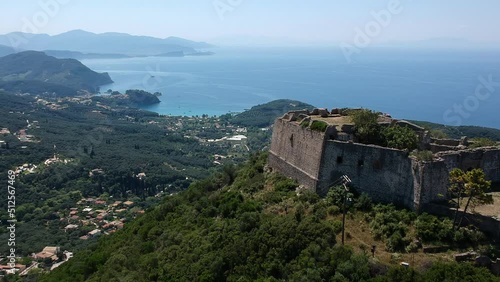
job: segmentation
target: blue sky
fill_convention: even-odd
[[[500,42],[500,18],[497,13],[500,9],[500,1],[496,0],[471,1],[467,0],[301,0],[146,0],[140,1],[124,0],[17,0],[15,1],[3,1],[0,22],[0,34],[16,31],[29,31],[29,26],[35,27],[36,33],[56,34],[75,29],[81,29],[98,33],[111,31],[159,37],[178,36],[194,40],[217,41],[227,41],[245,38],[251,38],[256,41],[276,38],[292,42],[336,42],[352,40],[356,33],[356,28],[363,30],[374,18],[371,12],[386,11],[391,2],[399,3],[401,12],[391,14],[390,24],[382,28],[375,40],[380,43],[386,42],[422,40],[433,38],[459,38],[482,42]],[[44,9],[43,3],[50,4],[50,9]]]

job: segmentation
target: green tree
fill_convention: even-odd
[[[355,110],[348,112],[351,119],[355,126],[355,134],[358,139],[359,143],[370,144],[377,144],[381,145],[381,128],[378,121],[379,114],[370,110],[364,109],[359,110]]]
[[[461,169],[455,168],[449,174],[449,192],[457,197],[456,204],[456,208],[453,223],[453,228],[454,230],[457,222],[459,209],[460,209],[460,205],[463,198],[463,192],[465,183],[464,178],[465,174]]]
[[[455,169],[450,172],[449,178],[450,184],[450,191],[453,192],[458,193],[458,199],[456,215],[458,214],[461,198],[468,198],[462,216],[457,223],[455,219],[454,225],[458,228],[461,224],[463,219],[467,211],[470,206],[474,207],[479,205],[488,204],[493,204],[493,197],[487,193],[491,186],[491,181],[486,181],[484,171],[481,169],[474,169],[465,173],[459,169]]]
[[[386,127],[382,132],[387,147],[395,148],[401,150],[406,149],[410,151],[417,149],[418,145],[418,138],[416,133],[411,129],[407,127],[403,127],[396,125],[397,126]]]

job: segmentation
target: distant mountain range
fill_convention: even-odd
[[[112,83],[110,76],[106,73],[101,74],[93,71],[75,59],[59,59],[49,56],[42,52],[32,51],[26,51],[5,56],[0,58],[0,88],[14,92],[27,92],[33,94],[54,93],[59,96],[70,96],[75,95],[80,91],[96,92],[99,86]]]
[[[87,58],[104,57],[108,58],[119,57],[146,56],[154,56],[162,54],[182,53],[182,55],[209,55],[210,53],[204,52],[200,52],[199,49],[207,49],[215,46],[202,42],[198,42],[176,37],[169,37],[164,39],[146,36],[138,36],[122,33],[107,33],[97,34],[81,30],[75,30],[52,36],[45,34],[32,34],[19,32],[15,32],[0,36],[0,48],[0,56],[13,53],[14,49],[18,51],[28,50],[43,51],[58,57],[66,57],[80,59]]]
[[[0,57],[6,56],[7,55],[12,54],[16,52],[13,48],[7,46],[1,45],[0,46]]]

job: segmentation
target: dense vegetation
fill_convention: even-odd
[[[23,255],[39,251],[46,245],[57,245],[64,249],[81,252],[76,259],[47,279],[51,281],[84,280],[90,277],[96,281],[113,281],[114,277],[148,281],[153,279],[190,280],[222,281],[242,277],[247,280],[269,279],[318,281],[322,279],[335,281],[368,279],[379,273],[392,282],[399,274],[423,279],[432,273],[440,276],[445,268],[466,272],[475,277],[489,277],[487,272],[464,265],[435,265],[422,274],[404,269],[392,268],[387,272],[387,266],[367,257],[364,251],[338,245],[335,237],[340,231],[339,213],[341,206],[338,192],[321,201],[314,193],[302,192],[299,197],[295,192],[298,184],[279,175],[264,173],[265,155],[255,156],[247,166],[240,168],[233,166],[230,161],[209,178],[194,184],[186,191],[170,197],[160,196],[185,190],[195,180],[209,176],[214,169],[213,154],[229,155],[232,145],[213,147],[199,140],[206,138],[220,138],[228,134],[227,129],[234,128],[231,114],[219,118],[199,117],[162,117],[154,113],[116,106],[111,100],[101,96],[88,98],[53,100],[37,103],[33,97],[7,94],[0,91],[0,112],[4,114],[0,122],[0,128],[7,127],[14,134],[30,125],[29,134],[33,134],[35,142],[21,142],[11,133],[0,137],[9,143],[9,149],[1,149],[0,172],[3,178],[8,170],[26,163],[40,164],[56,151],[60,158],[73,160],[67,164],[41,165],[37,174],[22,174],[16,181],[18,254]],[[353,219],[368,225],[376,238],[384,243],[387,250],[396,252],[417,250],[416,242],[453,245],[457,248],[480,245],[484,238],[480,233],[469,229],[450,230],[451,222],[430,216],[421,216],[389,206],[373,205],[365,195],[360,195],[349,212]],[[94,241],[84,242],[78,239],[87,229],[65,233],[63,228],[67,223],[60,218],[83,197],[98,197],[102,199],[133,200],[141,208],[150,210],[146,215],[127,225],[124,231],[100,241],[98,246],[83,249]],[[248,128],[248,146],[253,151],[260,151],[269,143],[271,131],[263,131],[258,128]],[[5,225],[5,201],[0,201],[0,217]],[[7,232],[1,228],[0,241],[6,241]],[[89,176],[93,169],[101,169],[105,173]],[[232,161],[246,160],[246,152]],[[0,245],[0,252],[6,253],[7,244]],[[142,172],[146,174],[145,180],[135,177]]]
[[[327,122],[315,120],[313,121],[312,121],[310,125],[310,129],[313,130],[321,132],[325,132],[327,130],[328,126]]]
[[[151,93],[142,90],[138,90],[137,89],[133,90],[127,90],[125,94],[127,95],[131,102],[132,103],[136,105],[148,105],[160,103],[160,101],[157,96]]]
[[[0,89],[10,93],[28,93],[35,96],[56,97],[65,97],[74,96],[80,93],[76,89],[62,85],[31,80],[2,81],[0,79]]]
[[[145,208],[157,202],[159,198],[154,197],[159,193],[172,193],[186,189],[193,180],[208,176],[213,165],[211,159],[214,154],[226,153],[228,149],[207,146],[194,139],[184,137],[187,132],[202,126],[193,121],[193,125],[185,124],[185,128],[177,131],[149,122],[155,120],[169,125],[179,122],[174,117],[171,121],[154,113],[124,108],[107,109],[97,106],[100,99],[96,97],[83,104],[67,102],[68,109],[53,110],[38,104],[29,96],[18,96],[0,92],[2,118],[0,122],[0,128],[8,128],[13,134],[27,128],[27,119],[31,125],[27,132],[34,135],[34,142],[21,142],[12,134],[0,136],[0,140],[8,141],[9,149],[0,149],[0,171],[2,179],[7,176],[7,170],[26,164],[34,164],[39,166],[37,173],[19,176],[16,183],[17,193],[17,216],[20,221],[17,232],[20,239],[18,249],[20,256],[41,250],[45,245],[56,244],[73,251],[75,244],[81,243],[77,238],[82,234],[68,234],[61,230],[60,216],[83,197],[97,197],[133,200],[141,207]],[[53,156],[54,150],[61,159],[70,159],[71,163],[46,166],[42,163]],[[6,201],[0,201],[0,218],[6,219]],[[104,172],[100,176],[90,177],[90,172],[95,169],[100,169]],[[7,234],[5,228],[1,228],[0,240],[6,239]],[[142,172],[147,174],[143,182],[135,176]],[[1,243],[0,252],[5,253],[8,246]]]
[[[229,167],[203,181],[195,183],[186,191],[165,199],[161,205],[153,208],[115,235],[101,239],[96,247],[80,252],[77,256],[42,279],[42,281],[235,281],[477,281],[499,281],[488,270],[474,267],[469,264],[445,263],[430,263],[422,272],[393,265],[387,265],[376,259],[370,258],[366,252],[358,252],[349,246],[341,246],[336,239],[342,226],[338,218],[339,207],[333,204],[338,202],[334,193],[325,199],[319,199],[316,194],[306,191],[295,193],[297,184],[279,175],[265,172],[266,154],[253,156],[246,165],[238,169]],[[418,247],[407,248],[406,241],[417,223],[417,234],[426,241],[456,240],[446,237],[438,237],[431,232],[421,233],[442,222],[434,217],[427,215],[417,217],[414,213],[389,206],[378,205],[374,207],[365,195],[356,200],[349,212],[353,217],[364,214],[378,240],[384,240],[388,249],[415,251]],[[462,247],[476,242],[474,237],[469,236],[460,241]]]
[[[273,124],[276,118],[281,116],[290,111],[295,110],[302,110],[307,109],[312,110],[314,107],[308,104],[297,101],[289,100],[276,100],[269,103],[252,107],[250,110],[246,111],[235,116],[232,120],[233,123],[243,126],[252,127],[258,127],[262,128],[267,127]]]
[[[378,123],[379,113],[364,109],[359,110],[352,110],[348,112],[355,126],[355,135],[360,143],[368,144],[372,144],[394,148],[402,150],[405,149],[411,151],[417,148],[418,139],[416,134],[412,129],[396,125],[384,127]]]
[[[76,90],[85,90],[90,92],[94,92],[102,85],[112,83],[111,79],[107,73],[100,74],[93,71],[78,61],[73,59],[57,59],[47,55],[42,52],[26,51],[5,56],[0,58],[0,80],[9,82],[16,81],[35,81],[64,86]],[[28,92],[26,89],[22,92]]]

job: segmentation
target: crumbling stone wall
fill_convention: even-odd
[[[274,126],[271,147],[269,153],[269,167],[276,169],[288,177],[295,179],[301,184],[314,189],[316,186],[318,178],[318,173],[320,169],[320,162],[322,157],[325,138],[325,134],[320,132],[301,127],[298,123],[292,122],[285,119],[278,119]]]
[[[500,148],[496,147],[489,147],[485,148],[480,148],[468,150],[456,151],[451,151],[441,152],[436,155],[444,161],[449,172],[454,168],[459,168],[466,171],[476,168],[481,168],[485,173],[487,179],[496,182],[500,181]]]
[[[351,142],[348,134],[352,129],[348,125],[344,125],[341,132],[337,132],[335,126],[329,126],[325,132],[319,132],[300,125],[300,121],[306,118],[310,118],[308,111],[288,113],[275,122],[271,146],[269,154],[269,166],[296,180],[301,184],[316,191],[321,195],[325,195],[334,181],[344,174],[348,175],[352,181],[352,185],[359,193],[366,192],[376,201],[393,203],[407,207],[414,210],[421,210],[422,206],[429,203],[447,200],[448,178],[449,172],[456,167],[465,171],[475,168],[484,169],[487,180],[500,181],[500,148],[496,147],[465,150],[457,150],[445,151],[435,154],[435,160],[428,162],[421,162],[411,157],[404,151],[371,145],[365,145]],[[468,141],[464,138],[460,140],[440,140],[435,146],[447,147],[451,145],[460,144],[455,149],[462,147]],[[428,145],[432,145],[426,141],[429,137],[425,134],[422,142]],[[348,141],[333,140],[331,139],[342,139]],[[321,114],[328,115],[323,110]],[[317,110],[318,116],[321,110]]]
[[[317,189],[319,194],[326,194],[332,183],[344,174],[348,175],[352,181],[351,185],[356,189],[358,193],[367,193],[376,201],[393,203],[411,208],[415,207],[414,200],[413,180],[412,173],[412,165],[411,160],[406,152],[372,145],[365,145],[347,142],[333,141],[328,141],[325,145],[325,150],[321,164]]]
[[[420,162],[412,158],[412,176],[414,181],[413,185],[414,189],[414,198],[415,210],[420,210],[423,204],[434,202],[445,201],[448,195],[448,177],[449,173],[446,165],[443,161],[437,162]]]
[[[461,140],[449,139],[441,139],[433,138],[431,139],[432,143],[439,145],[442,145],[454,147],[461,145]]]

